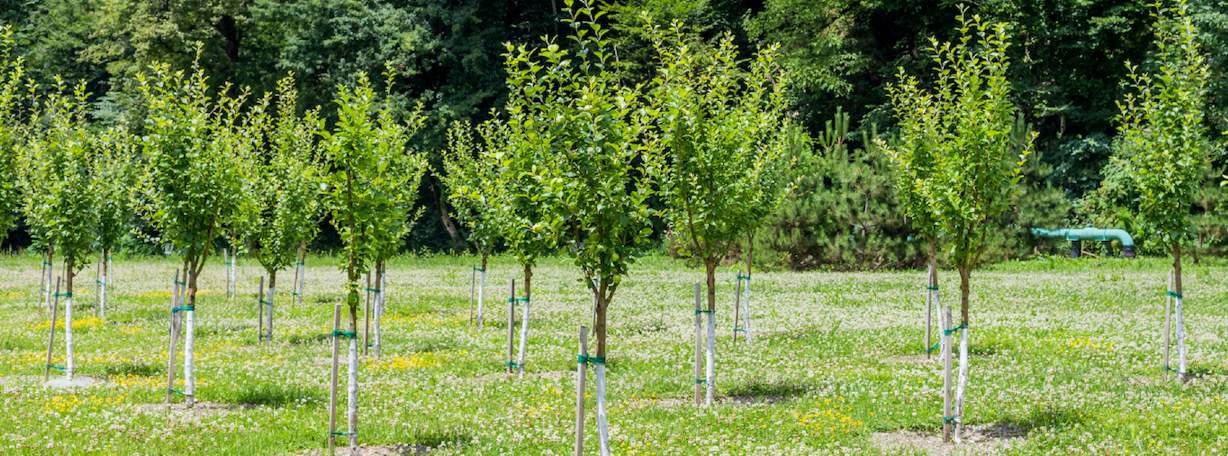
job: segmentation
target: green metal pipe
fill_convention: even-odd
[[[1034,236],[1048,238],[1063,238],[1074,243],[1079,241],[1088,240],[1105,242],[1116,240],[1121,243],[1124,257],[1135,257],[1135,245],[1133,239],[1126,231],[1119,229],[1103,229],[1091,227],[1085,228],[1074,228],[1056,229],[1032,228],[1031,232]]]

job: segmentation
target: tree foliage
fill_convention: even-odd
[[[657,30],[654,39],[660,61],[650,103],[656,112],[662,153],[652,161],[654,178],[660,185],[659,197],[665,204],[664,217],[683,250],[708,268],[708,273],[742,240],[752,233],[775,208],[785,190],[790,164],[785,153],[790,136],[780,134],[791,126],[785,114],[788,77],[776,62],[776,48],[768,47],[757,53],[747,69],[743,70],[731,35],[725,34],[710,48],[694,41],[678,22],[668,31]]]
[[[932,42],[931,49],[936,70],[932,88],[924,88],[919,79],[901,71],[898,82],[890,91],[900,124],[899,141],[895,147],[886,146],[887,152],[900,170],[912,202],[904,206],[916,223],[930,221],[930,227],[922,232],[939,233],[950,242],[952,262],[963,270],[973,265],[984,247],[991,221],[1006,209],[1013,186],[1019,181],[1021,169],[1032,149],[1033,133],[1028,131],[1010,97],[1011,86],[1007,76],[1009,64],[1006,24],[986,21],[979,16],[958,16],[961,36],[958,42]]]
[[[1205,181],[1209,146],[1204,117],[1209,70],[1198,40],[1198,33],[1189,15],[1187,2],[1179,0],[1175,5],[1158,9],[1155,37],[1156,53],[1154,71],[1145,72],[1135,65],[1128,65],[1129,73],[1126,85],[1129,90],[1120,103],[1119,132],[1114,159],[1130,178],[1137,195],[1137,212],[1143,222],[1160,234],[1168,243],[1174,243],[1188,235],[1187,215],[1200,184]]]
[[[356,311],[359,299],[358,281],[361,273],[366,272],[373,262],[386,256],[389,244],[399,243],[410,222],[408,208],[412,203],[411,195],[426,167],[421,155],[406,148],[406,141],[422,120],[416,115],[403,124],[396,118],[390,107],[379,102],[367,76],[360,73],[354,85],[339,85],[335,102],[338,113],[337,121],[331,130],[321,130],[321,149],[325,163],[325,206],[342,241],[343,249],[343,267],[347,272],[348,303],[352,314]]]
[[[237,211],[244,193],[241,169],[235,166],[244,162],[248,152],[237,129],[242,98],[211,95],[204,70],[197,69],[190,73],[170,69],[169,65],[159,64],[139,76],[142,101],[147,112],[143,136],[140,142],[144,171],[140,178],[137,208],[143,217],[159,231],[159,240],[181,251],[190,280],[197,277],[216,237],[220,235],[223,223]],[[189,282],[189,290],[196,284]]]
[[[24,139],[27,124],[23,117],[23,103],[25,90],[23,58],[15,54],[12,28],[5,25],[0,27],[0,242],[4,241],[9,231],[15,224],[21,202],[18,174],[18,152]]]
[[[40,132],[37,136],[29,138],[19,159],[21,183],[25,197],[22,212],[34,235],[55,250],[56,255],[63,259],[70,274],[85,264],[97,233],[98,215],[96,208],[97,195],[92,192],[91,162],[96,151],[96,140],[87,127],[85,90],[83,85],[76,85],[70,93],[66,85],[58,81],[53,91],[45,96],[35,112],[33,128]]]
[[[273,113],[254,111],[249,115],[269,115],[269,120],[257,124],[261,130],[257,135],[261,153],[256,156],[250,191],[256,199],[257,220],[247,242],[257,259],[267,271],[275,272],[290,266],[296,260],[297,250],[300,245],[309,242],[315,237],[322,209],[319,197],[322,171],[318,164],[315,139],[319,121],[315,110],[308,111],[302,116],[298,115],[297,95],[292,74],[279,82],[272,104]]]

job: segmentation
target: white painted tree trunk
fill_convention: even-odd
[[[237,250],[229,257],[230,263],[228,266],[228,284],[227,297],[237,297]]]
[[[598,431],[600,452],[601,456],[609,456],[610,454],[606,400],[606,388],[605,367],[604,362],[595,364],[596,382],[596,415]]]
[[[73,320],[73,298],[70,290],[66,295],[65,304],[65,318],[64,322],[65,330],[65,342],[66,348],[65,369],[64,373],[67,380],[72,381],[75,369],[74,354],[74,346],[72,326]]]
[[[352,338],[349,345],[348,364],[347,404],[348,436],[352,454],[358,455],[357,424],[358,426],[358,342],[356,338]]]
[[[714,343],[716,335],[715,324],[715,316],[714,312],[707,312],[707,318],[708,322],[707,331],[706,357],[705,376],[705,405],[710,406],[713,404],[715,391],[715,354]]]
[[[968,354],[968,347],[969,329],[965,327],[960,330],[959,358],[959,370],[956,396],[955,417],[955,438],[956,442],[960,442],[963,425],[963,421],[966,385],[968,378],[969,363]]]
[[[480,330],[483,326],[484,298],[484,291],[486,279],[486,270],[482,269],[479,273],[479,283],[477,291],[477,325]]]
[[[524,377],[524,369],[526,353],[527,336],[529,327],[529,322],[531,302],[526,300],[524,304],[522,321],[521,323],[520,338],[518,347],[517,362],[518,376],[522,378]]]
[[[184,359],[183,373],[185,386],[184,391],[184,395],[189,406],[194,404],[195,383],[194,370],[194,310],[184,310],[185,320]]]

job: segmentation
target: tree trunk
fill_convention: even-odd
[[[73,321],[73,295],[75,271],[75,265],[72,259],[66,257],[65,268],[65,319],[64,323],[65,329],[66,356],[65,361],[65,376],[67,380],[71,382],[74,376],[75,369],[74,354],[74,344],[72,327]]]
[[[714,348],[715,330],[715,301],[716,297],[715,286],[715,279],[716,259],[710,259],[705,263],[707,290],[707,299],[708,303],[707,314],[708,325],[707,330],[705,376],[705,406],[711,406],[714,400],[715,388],[715,352]]]
[[[608,297],[606,293],[609,284],[600,279],[598,287],[594,290],[597,294],[597,302],[595,311],[596,321],[595,330],[597,338],[597,357],[601,360],[595,363],[596,389],[596,410],[600,452],[601,456],[608,456],[610,452],[608,440],[608,417],[606,407],[606,390],[605,367],[606,349]]]
[[[269,286],[267,290],[267,301],[268,313],[266,341],[271,341],[273,336],[274,312],[274,301],[276,285],[277,271],[275,270],[268,271],[269,279]]]
[[[488,261],[488,255],[483,254],[481,262],[481,268],[479,272],[479,278],[477,294],[477,323],[478,329],[483,329],[483,323],[484,297],[484,291]]]
[[[44,303],[45,308],[50,309],[53,297],[52,294],[52,282],[54,275],[54,246],[48,244],[45,263],[46,286],[43,295]]]
[[[531,302],[531,290],[532,268],[528,265],[524,265],[524,277],[523,281],[524,285],[524,304],[519,343],[517,361],[518,376],[523,378],[524,374],[524,366],[526,354]]]
[[[187,277],[187,310],[184,311],[185,319],[184,358],[184,395],[188,407],[194,406],[195,381],[194,370],[194,306],[196,301],[198,269],[189,262],[185,261],[185,270],[189,271]]]
[[[464,248],[464,240],[448,211],[446,202],[444,196],[444,192],[440,189],[440,185],[437,179],[430,178],[429,187],[436,198],[437,206],[439,209],[440,221],[451,241],[453,248],[460,250]]]
[[[754,234],[753,231],[748,235],[748,242],[746,264],[746,272],[745,283],[743,287],[744,296],[741,300],[743,308],[741,313],[744,320],[743,325],[744,336],[747,343],[753,343],[751,309],[751,278],[753,262],[753,244]]]
[[[293,285],[293,294],[296,305],[301,306],[302,302],[305,282],[305,256],[306,242],[299,243],[296,265],[296,272]]]
[[[956,387],[955,422],[955,438],[957,442],[960,440],[963,423],[963,415],[967,380],[969,367],[968,352],[969,324],[969,310],[970,266],[962,265],[959,269],[960,276],[961,310],[961,318],[959,326],[960,333],[958,382]]]
[[[1183,290],[1181,264],[1181,246],[1179,241],[1174,241],[1172,248],[1173,256],[1173,275],[1176,328],[1177,349],[1178,355],[1178,378],[1183,381],[1187,381],[1187,349],[1185,341],[1186,336],[1185,334],[1183,308]]]
[[[98,283],[99,289],[99,312],[102,319],[106,320],[107,293],[107,289],[110,279],[110,263],[109,265],[110,252],[110,248],[104,248],[102,252],[102,257],[100,264],[102,271],[101,277]]]

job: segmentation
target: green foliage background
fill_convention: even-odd
[[[237,95],[238,87],[250,86],[253,94],[269,93],[289,70],[295,71],[300,110],[320,105],[323,122],[334,122],[337,110],[330,101],[338,83],[353,83],[355,73],[378,74],[389,61],[398,72],[388,101],[402,118],[422,106],[422,129],[411,141],[436,171],[442,169],[448,127],[457,119],[480,125],[507,96],[503,43],[536,44],[542,34],[565,35],[561,2],[518,0],[209,0],[182,2],[44,0],[40,2],[0,0],[0,20],[13,28],[16,44],[4,64],[23,58],[27,78],[48,87],[54,75],[87,84],[91,116],[99,127],[123,126],[139,137],[144,128],[136,75],[155,61],[183,70],[198,59],[212,90]],[[1016,257],[1065,247],[1016,235],[1030,224],[1071,225],[1106,222],[1136,232],[1145,252],[1148,232],[1113,214],[1132,210],[1132,200],[1087,198],[1117,171],[1109,164],[1118,127],[1115,119],[1129,60],[1146,69],[1154,67],[1151,4],[1148,0],[993,0],[976,3],[973,12],[1011,25],[1012,97],[1037,132],[1037,165],[1026,173],[1024,199],[1005,214],[1010,230],[991,245],[989,256]],[[615,55],[609,68],[626,81],[641,82],[652,77],[652,43],[639,26],[644,11],[661,23],[683,19],[706,40],[730,33],[743,56],[770,43],[779,43],[781,64],[793,75],[789,97],[792,113],[810,135],[818,135],[840,107],[850,114],[850,145],[872,129],[888,135],[895,129],[884,88],[901,66],[911,74],[923,74],[929,37],[950,40],[959,1],[940,0],[615,0],[606,21]],[[813,171],[801,186],[844,193],[796,195],[768,219],[757,252],[799,267],[893,267],[917,263],[920,257],[883,173],[881,156],[852,147],[847,156],[829,153],[798,165]],[[1228,245],[1228,223],[1216,213],[1225,197],[1217,185],[1228,158],[1228,0],[1194,0],[1189,7],[1210,67],[1205,125],[1211,134],[1211,158],[1203,188],[1189,214],[1198,247],[1214,253]],[[446,190],[437,176],[425,177],[415,203],[423,213],[404,245],[419,251],[447,251],[467,248],[465,227],[452,218]],[[20,248],[31,242],[20,218],[5,245]],[[315,249],[337,249],[338,237],[324,222]],[[139,238],[129,237],[125,249],[142,248]],[[138,221],[138,231],[156,236],[156,231]],[[657,223],[653,235],[663,242],[664,227]]]

